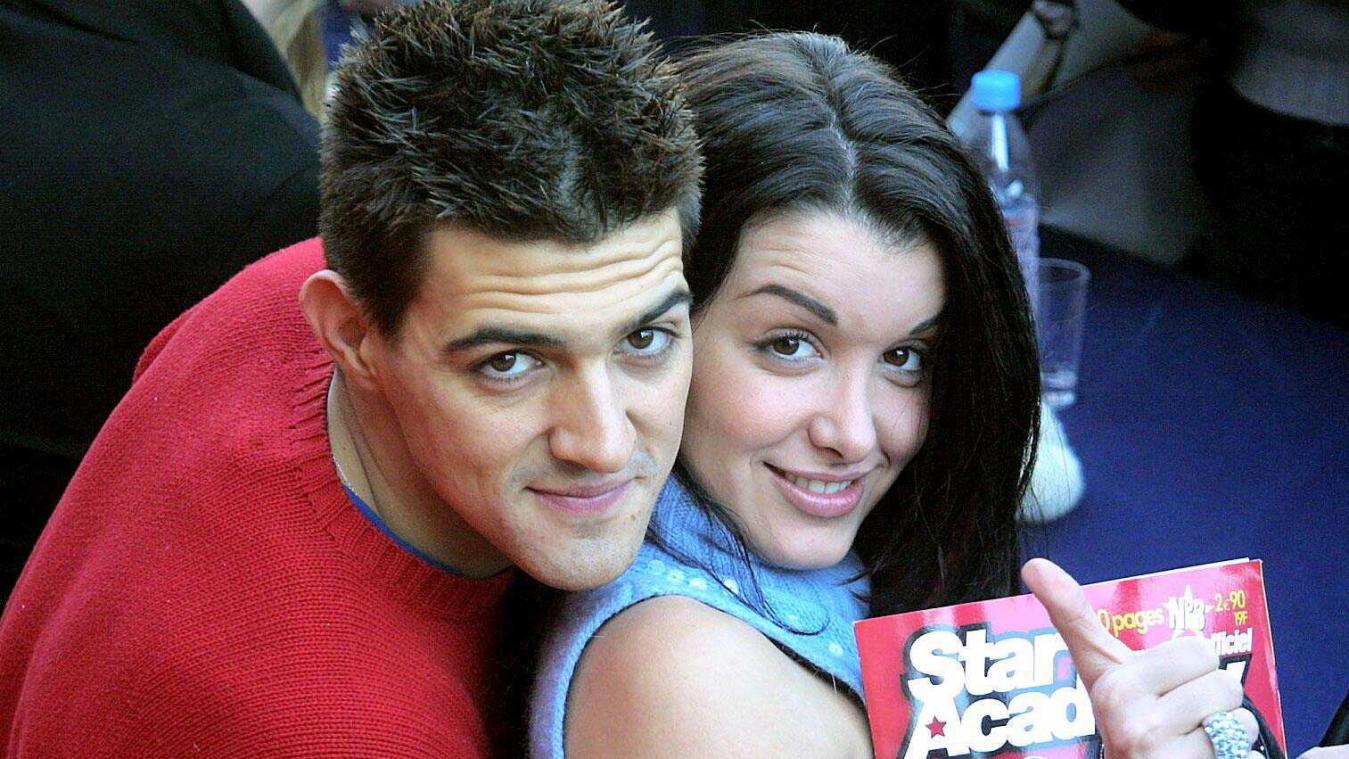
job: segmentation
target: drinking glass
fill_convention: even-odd
[[[1036,310],[1036,327],[1041,366],[1043,398],[1047,405],[1056,409],[1068,407],[1076,401],[1076,389],[1085,317],[1085,305],[1090,273],[1085,265],[1065,259],[1045,258],[1039,261],[1038,294]]]

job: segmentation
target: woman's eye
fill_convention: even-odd
[[[908,347],[890,350],[883,355],[883,359],[887,365],[906,372],[920,372],[923,368],[923,355],[917,350]]]
[[[668,346],[672,338],[669,332],[655,328],[644,328],[629,334],[624,340],[624,350],[629,353],[641,356],[652,356],[661,354]]]
[[[794,335],[784,335],[772,339],[766,344],[767,349],[780,358],[796,359],[807,358],[817,353],[813,345],[807,340],[802,337]]]
[[[520,352],[508,352],[495,355],[481,365],[480,371],[491,379],[500,380],[514,379],[522,376],[537,365],[538,361],[527,354]]]

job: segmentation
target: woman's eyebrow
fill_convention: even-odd
[[[931,317],[916,325],[910,330],[910,334],[915,334],[929,331],[935,329],[939,324],[943,313],[939,313]]]
[[[838,320],[834,310],[817,300],[797,290],[778,284],[767,284],[741,297],[749,297],[764,294],[777,296],[807,310],[831,326],[837,326]]]

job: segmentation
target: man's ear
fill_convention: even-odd
[[[348,382],[363,385],[374,383],[377,368],[372,361],[374,343],[378,336],[342,276],[335,271],[324,269],[313,274],[302,285],[299,296],[301,308],[312,330],[330,354]]]

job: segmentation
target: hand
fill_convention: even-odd
[[[1297,759],[1349,759],[1349,745],[1342,746],[1314,748],[1300,755]]]
[[[1134,651],[1110,634],[1101,624],[1078,583],[1062,569],[1045,559],[1032,559],[1022,569],[1023,580],[1048,611],[1052,622],[1063,638],[1089,696],[1108,759],[1213,759],[1213,747],[1201,724],[1203,719],[1216,711],[1235,710],[1253,745],[1259,728],[1252,713],[1242,708],[1242,688],[1235,676],[1218,669],[1218,658],[1211,645],[1196,637],[1180,638],[1143,651]],[[1251,751],[1248,757],[1255,759],[1261,754]]]

